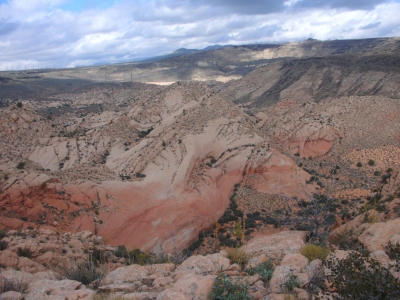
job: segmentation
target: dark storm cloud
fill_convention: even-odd
[[[198,6],[202,5],[206,5],[214,8],[226,13],[247,14],[268,14],[276,12],[283,11],[285,7],[284,1],[270,0],[249,0],[245,1],[239,0],[191,0],[192,4]]]
[[[18,28],[18,23],[13,22],[9,22],[6,20],[0,20],[0,35],[3,35],[8,34],[14,31]]]
[[[388,2],[389,1],[383,0],[303,0],[297,2],[293,8],[323,8],[325,7],[338,8],[359,9],[366,10],[374,8],[377,5]]]
[[[367,25],[363,26],[359,26],[358,29],[361,30],[365,30],[372,29],[377,27],[382,23],[380,22],[374,22],[376,23],[371,23]]]

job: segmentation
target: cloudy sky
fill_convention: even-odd
[[[321,40],[400,36],[400,0],[206,0],[0,0],[0,70],[48,67],[68,67],[106,63],[130,61],[171,52],[179,48],[203,48],[210,45],[220,44],[279,43],[305,40],[309,37]]]

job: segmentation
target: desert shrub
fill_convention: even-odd
[[[226,210],[224,214],[218,221],[218,223],[222,224],[232,221],[237,221],[238,219],[238,217],[233,214],[231,210],[227,209],[229,210]]]
[[[374,176],[381,176],[381,172],[379,171],[375,171],[374,174]]]
[[[371,159],[368,161],[368,165],[372,166],[375,165],[375,161]]]
[[[264,282],[268,282],[272,277],[274,270],[274,265],[269,261],[265,261],[256,266],[257,267],[251,268],[246,270],[249,275],[252,275],[259,274]]]
[[[201,236],[200,235],[199,239],[194,242],[189,246],[187,250],[190,252],[192,252],[199,248],[200,247],[204,240],[205,239]]]
[[[238,248],[230,248],[226,250],[227,252],[227,258],[231,260],[232,263],[236,263],[242,266],[245,266],[247,263],[249,259],[249,257],[246,252]]]
[[[114,255],[117,257],[122,258],[126,258],[128,256],[128,252],[125,246],[123,245],[119,245],[115,251],[114,250]]]
[[[19,108],[22,108],[23,104],[22,106],[22,102],[17,102],[16,106]]]
[[[360,162],[358,162],[357,165],[357,167],[362,167],[362,163]]]
[[[312,198],[309,201],[301,200],[298,203],[299,209],[297,213],[299,217],[295,219],[291,220],[294,226],[299,230],[303,230],[307,231],[307,240],[311,242],[315,242],[316,241],[320,242],[325,243],[328,237],[331,227],[335,221],[335,215],[338,204],[331,199],[325,195],[321,194],[314,194]]]
[[[307,258],[310,262],[314,260],[315,259],[325,260],[328,255],[329,255],[330,251],[330,250],[324,247],[313,244],[308,244],[302,249],[300,253]]]
[[[225,275],[221,275],[216,278],[213,286],[208,298],[212,300],[252,300],[248,292],[248,288],[249,288],[248,284],[241,283],[237,280],[235,281]]]
[[[6,241],[2,240],[0,240],[0,251],[7,249],[8,245],[8,243]]]
[[[395,244],[391,242],[389,242],[385,249],[386,254],[388,255],[390,259],[396,262],[392,267],[398,272],[400,272],[400,243]]]
[[[91,257],[92,262],[95,263],[96,266],[100,265],[99,264],[107,261],[107,257],[105,255],[104,251],[95,247],[94,247],[90,257]]]
[[[229,238],[227,238],[223,240],[220,240],[220,245],[222,246],[231,247],[229,248],[234,248],[238,246],[237,241],[235,241]]]
[[[152,254],[150,260],[146,261],[146,264],[157,264],[172,263],[176,265],[178,265],[182,264],[185,260],[189,258],[191,254],[191,252],[187,250],[177,251],[178,250],[175,251],[167,254],[163,253],[157,254]]]
[[[20,277],[16,276],[13,278],[7,278],[3,276],[0,273],[0,294],[10,291],[14,291],[22,293],[25,293],[28,287],[28,283],[24,282],[23,277]]]
[[[150,128],[144,131],[140,131],[138,134],[139,138],[142,138],[148,135],[153,129],[151,126]]]
[[[347,258],[339,260],[333,258],[326,260],[326,267],[331,271],[325,275],[330,287],[336,290],[341,299],[352,300],[361,299],[365,300],[382,299],[400,299],[400,283],[399,279],[395,278],[390,271],[384,267],[377,261],[368,256],[368,254],[363,254],[354,251],[349,253]]]
[[[96,266],[92,260],[90,255],[89,260],[73,259],[68,261],[63,265],[58,267],[56,271],[64,279],[76,280],[89,287],[89,288],[96,289],[98,288],[102,279],[106,276],[107,272],[105,265]]]
[[[386,171],[388,173],[390,173],[394,170],[392,168],[388,168]]]
[[[6,229],[5,229],[0,226],[0,239],[4,238],[5,236],[6,238],[7,233]]]
[[[19,169],[24,169],[25,165],[25,162],[19,162],[16,168]]]
[[[136,264],[143,265],[147,264],[151,261],[152,255],[151,253],[145,253],[141,251],[138,249],[134,249],[130,251],[127,250],[125,246],[121,245],[117,247],[117,248],[114,252],[114,256],[121,258],[125,258],[125,260],[126,264],[130,265],[131,264]]]
[[[33,253],[32,252],[29,248],[18,248],[17,251],[17,255],[20,257],[24,257],[31,258]]]
[[[329,236],[329,242],[339,247],[339,249],[344,250],[355,250],[359,249],[360,245],[359,241],[358,241],[357,237],[355,237],[352,231],[348,231],[350,232],[345,232],[342,234],[338,234]]]

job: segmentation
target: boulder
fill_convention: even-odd
[[[187,299],[200,300],[204,299],[204,300],[208,299],[208,294],[210,293],[215,280],[216,276],[210,275],[203,276],[192,273],[188,273],[187,275],[180,278],[174,285],[171,289],[176,292],[183,294]]]
[[[291,254],[299,252],[305,245],[306,232],[302,231],[283,231],[278,233],[265,236],[257,236],[249,241],[246,246],[243,247],[243,249],[248,255],[254,256],[263,254],[268,257],[272,258],[276,258],[287,254]]]
[[[178,265],[177,272],[180,273],[194,273],[200,275],[204,274],[208,274],[219,270],[219,267],[215,265],[214,264],[211,260],[204,256],[198,255],[194,256],[192,256],[187,259],[179,266]]]
[[[146,267],[134,264],[126,267],[120,267],[110,273],[103,279],[102,283],[103,285],[118,284],[132,283],[136,281],[140,281],[145,278],[149,275],[149,271]]]
[[[307,267],[308,265],[308,259],[300,254],[296,253],[297,254],[289,254],[284,257],[280,265],[275,268],[273,275],[270,281],[270,285],[272,292],[277,294],[286,292],[284,287],[285,283],[288,279],[291,274],[296,275],[297,279],[301,286],[305,285],[308,281]]]
[[[400,218],[385,222],[381,222],[373,224],[358,237],[359,241],[369,250],[367,251],[373,252],[384,249],[390,241],[394,243],[400,242]]]
[[[183,293],[177,292],[170,289],[166,289],[158,295],[156,299],[159,300],[189,300]]]
[[[19,292],[13,291],[10,291],[0,294],[0,300],[20,300],[24,299],[24,295]]]
[[[136,292],[132,293],[126,294],[122,296],[122,299],[131,300],[153,300],[157,298],[159,294],[160,293],[152,292]]]
[[[46,280],[40,280],[30,284],[28,289],[28,293],[25,297],[25,300],[66,300],[64,299],[73,300],[92,300],[96,292],[86,288],[82,283],[75,281],[66,279],[59,281],[50,280],[44,279]]]

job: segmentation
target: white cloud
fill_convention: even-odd
[[[389,1],[352,1],[352,8],[346,7],[346,1],[342,0],[325,1],[323,5],[316,5],[322,1],[300,0],[277,1],[265,0],[260,1],[248,0],[247,9],[242,10],[244,1],[212,0],[141,0],[137,1],[122,0],[105,9],[93,8],[79,12],[63,11],[60,6],[65,0],[32,0],[26,5],[27,1],[13,0],[6,4],[0,5],[0,69],[16,69],[20,65],[28,64],[36,67],[65,66],[124,61],[167,53],[181,47],[200,48],[213,44],[236,44],[299,41],[311,37],[322,40],[377,37],[386,36],[400,36],[400,20],[397,15],[400,10],[400,3]]]

